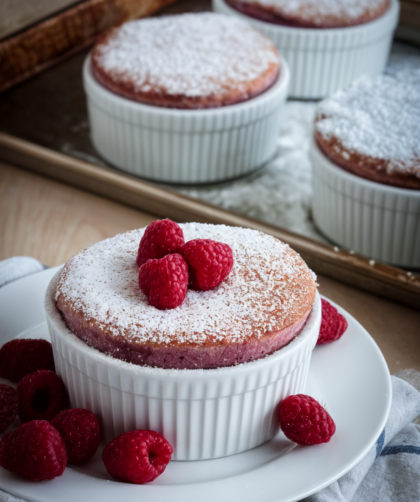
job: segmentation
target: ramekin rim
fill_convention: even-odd
[[[280,362],[289,355],[291,356],[302,347],[303,341],[309,343],[312,333],[321,317],[321,299],[317,289],[312,308],[304,327],[301,332],[289,344],[272,354],[261,359],[238,365],[213,369],[168,369],[142,366],[116,359],[89,346],[70,331],[56,306],[55,299],[56,284],[62,269],[60,268],[51,279],[45,294],[44,305],[46,316],[56,330],[72,348],[83,352],[84,356],[92,360],[96,358],[95,364],[106,364],[126,374],[135,375],[154,376],[158,378],[167,377],[182,379],[187,378],[195,378],[204,376],[208,378],[234,377],[246,373],[252,372],[271,363]]]
[[[349,172],[331,161],[321,150],[314,136],[312,136],[312,143],[311,147],[312,155],[317,155],[320,161],[322,161],[324,166],[328,169],[332,171],[343,179],[351,183],[362,185],[372,190],[381,191],[385,193],[390,193],[397,195],[411,196],[416,199],[420,198],[420,190],[398,187],[377,182],[375,182]]]
[[[201,109],[181,109],[155,106],[135,101],[112,92],[97,81],[94,76],[91,67],[91,50],[86,57],[83,66],[83,71],[84,89],[89,98],[92,98],[87,88],[89,85],[94,93],[99,93],[104,97],[121,107],[128,108],[136,112],[144,112],[156,116],[169,116],[178,118],[211,118],[228,114],[238,113],[242,113],[247,109],[261,106],[278,94],[286,93],[286,99],[290,78],[290,70],[286,61],[280,53],[280,73],[275,83],[269,88],[260,94],[254,97],[242,102],[220,107]]]
[[[279,25],[267,22],[242,13],[234,9],[223,0],[212,0],[212,2],[217,2],[221,4],[246,19],[250,18],[256,25],[260,24],[265,27],[269,26],[278,31],[278,32],[291,33],[297,33],[299,32],[303,34],[325,36],[333,34],[337,34],[341,31],[349,33],[351,29],[354,33],[366,27],[372,28],[376,24],[378,25],[382,23],[386,24],[387,22],[391,21],[392,17],[395,16],[394,27],[396,27],[398,19],[398,15],[400,8],[398,0],[391,0],[391,5],[389,9],[380,16],[372,21],[352,26],[336,28],[303,28]]]

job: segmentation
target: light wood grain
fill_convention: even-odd
[[[80,191],[71,187],[0,163],[0,260],[17,255],[33,256],[48,266],[59,265],[84,248],[106,238],[122,232],[147,225],[156,218],[100,197]]]
[[[18,255],[33,256],[48,265],[53,266],[64,262],[82,249],[100,240],[128,230],[144,226],[154,220],[154,216],[68,186],[8,165],[0,163],[0,259]],[[373,336],[383,352],[392,374],[400,369],[414,367],[420,370],[420,338],[419,334],[420,312],[397,303],[387,300],[320,275],[317,280],[320,285],[320,292],[338,303],[357,319]]]

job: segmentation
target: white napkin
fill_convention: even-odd
[[[386,426],[376,443],[363,460],[344,476],[326,488],[306,499],[305,502],[409,502],[420,501],[420,426],[412,422],[420,415],[420,373],[414,370],[406,370],[392,377],[393,398],[390,415]],[[32,258],[24,257],[16,257],[0,262],[0,287],[14,280],[44,269],[44,265]],[[0,502],[23,502],[22,500],[0,490]]]
[[[13,281],[23,277],[43,270],[47,267],[34,258],[19,256],[0,261],[0,287],[1,287]]]

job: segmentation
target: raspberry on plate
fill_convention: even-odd
[[[53,372],[46,370],[40,370],[25,376],[18,384],[17,389],[19,396],[19,417],[23,422],[27,422],[31,420],[51,420],[65,407],[67,399],[67,395],[65,387],[61,379]]]
[[[19,406],[18,394],[16,389],[8,385],[0,384],[0,433],[3,433],[14,421],[17,416],[18,412]]]
[[[57,430],[47,421],[42,420],[35,420],[22,425],[5,435],[0,442],[0,466],[31,481],[36,481],[49,480],[62,475],[67,464],[67,456],[64,441]]]
[[[161,310],[170,309],[174,309],[183,303],[188,289],[188,267],[183,257],[179,254],[171,254],[159,259],[150,259],[139,268],[139,285],[141,290],[148,298],[150,304],[155,307]]]
[[[46,369],[51,371],[55,371],[52,347],[51,343],[45,340],[37,339],[14,339],[3,345],[0,350],[0,377],[17,382],[26,375],[40,369]]]
[[[177,253],[184,243],[184,237],[183,232],[178,224],[168,219],[153,221],[146,229],[140,242],[136,263],[140,266],[150,259],[158,259],[170,254]]]
[[[309,396],[301,394],[290,396],[281,401],[279,408],[279,421],[281,429],[287,438],[300,445],[311,445],[329,442],[335,432],[336,428],[334,421],[328,413],[316,400]]]
[[[68,456],[68,463],[73,464],[80,464],[85,462],[91,458],[96,452],[99,446],[100,440],[100,431],[98,422],[94,414],[87,409],[75,408],[60,412],[50,423],[55,427],[64,439]]]
[[[329,343],[338,340],[344,333],[347,329],[348,323],[345,317],[339,313],[335,307],[331,305],[328,301],[321,299],[322,305],[322,318],[319,337],[318,338],[317,345]]]
[[[172,456],[173,451],[172,447],[164,437],[155,431],[147,430],[136,430],[123,434],[116,438],[107,445],[102,454],[103,461],[108,472],[111,476],[120,481],[138,484],[143,484],[151,482],[163,473]]]
[[[189,284],[193,289],[205,291],[216,288],[229,274],[233,265],[233,253],[231,248],[226,244],[208,239],[196,239],[187,242],[181,249],[181,253],[188,265],[189,271]]]

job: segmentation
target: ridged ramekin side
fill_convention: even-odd
[[[88,110],[93,142],[96,148],[111,164],[134,175],[158,181],[178,183],[200,183],[220,181],[241,176],[262,165],[275,155],[282,116],[281,108],[287,97],[289,74],[287,64],[282,61],[280,77],[274,86],[259,96],[239,104],[219,108],[200,110],[178,110],[146,105],[123,98],[109,91],[96,81],[91,71],[88,57],[84,66],[84,84],[88,102]]]
[[[313,172],[313,212],[315,223],[322,232],[335,243],[376,260],[407,267],[420,267],[420,191],[404,189],[373,182],[349,173],[332,163],[320,150],[314,140],[312,150]]]
[[[386,65],[394,31],[398,22],[399,6],[397,0],[393,0],[390,9],[382,16],[374,21],[353,27],[333,29],[318,29],[296,28],[277,25],[262,21],[243,14],[226,4],[225,0],[213,0],[213,11],[242,18],[269,37],[274,43],[289,65],[291,76],[289,96],[294,98],[313,99],[322,98],[347,85],[363,74],[373,76],[382,73]]]
[[[57,372],[62,378],[68,389],[72,406],[88,408],[94,412],[100,420],[105,439],[109,441],[121,433],[138,428],[153,429],[163,434],[174,447],[173,460],[196,460],[222,457],[248,450],[272,438],[278,430],[277,409],[278,402],[289,394],[304,393],[312,351],[317,341],[321,317],[320,299],[318,293],[312,312],[302,333],[286,347],[267,358],[238,366],[213,370],[169,370],[142,367],[116,360],[87,346],[69,331],[55,306],[54,296],[57,276],[50,283],[45,302],[48,325],[52,341]]]

